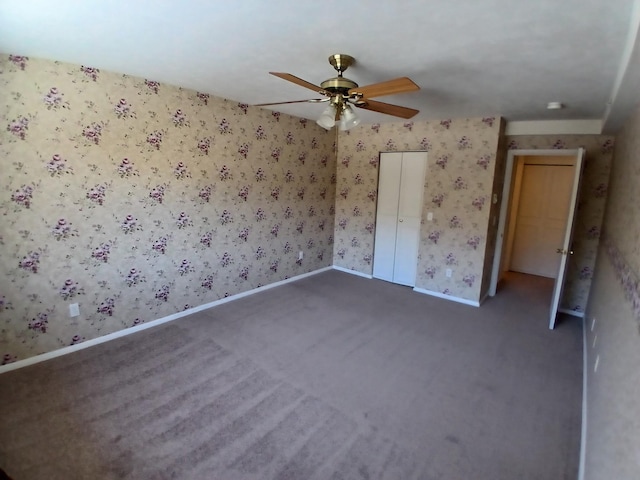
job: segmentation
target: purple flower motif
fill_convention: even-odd
[[[312,137],[310,144],[312,150],[313,149],[317,149],[319,145],[316,137]]]
[[[249,273],[249,269],[246,265],[245,267],[242,267],[239,273],[239,277],[246,281],[247,280],[248,280]]]
[[[327,192],[327,188],[325,187],[323,187],[319,192],[319,196],[323,199],[327,198],[326,197]]]
[[[600,237],[601,232],[599,227],[597,226],[593,226],[588,230],[587,234],[587,238],[592,239],[599,239]]]
[[[194,270],[191,266],[190,262],[186,259],[183,259],[181,263],[178,267],[178,273],[182,276],[186,275]]]
[[[219,124],[218,129],[221,134],[226,134],[231,133],[231,127],[228,121],[224,118],[223,118]]]
[[[279,262],[278,260],[275,260],[270,263],[270,270],[275,273],[278,270]]]
[[[370,190],[367,195],[368,198],[373,202],[375,202],[377,197],[377,191],[375,190]]]
[[[362,151],[366,149],[365,145],[363,141],[364,140],[358,140],[358,142],[356,144],[356,151]]]
[[[208,203],[210,200],[211,195],[212,191],[212,187],[210,186],[205,186],[200,190],[198,195],[201,200]]]
[[[459,190],[467,188],[466,182],[461,178],[463,177],[457,177],[455,181],[453,186],[455,190]]]
[[[241,187],[237,195],[245,201],[247,201],[248,196],[249,192],[249,188],[248,186],[245,186]]]
[[[339,220],[338,224],[343,230],[346,229],[346,228],[348,221],[346,218],[343,218]]]
[[[115,305],[115,300],[112,298],[106,298],[99,306],[97,309],[97,312],[111,316],[113,315],[113,313]]]
[[[578,277],[582,280],[589,280],[593,277],[593,272],[592,268],[588,267],[583,267],[580,272],[580,277]]]
[[[70,345],[75,345],[84,341],[85,341],[85,337],[80,336],[80,335],[77,334],[73,336],[71,340]]]
[[[30,271],[36,274],[38,270],[40,254],[38,252],[30,251],[19,263],[19,267],[25,270]]]
[[[313,171],[309,176],[309,183],[312,184],[317,183],[317,178],[315,173]]]
[[[476,161],[477,165],[485,169],[485,171],[490,163],[491,156],[486,154],[487,155],[483,155]]]
[[[51,87],[47,93],[43,98],[44,103],[47,105],[47,109],[62,107],[63,95],[56,87]]]
[[[440,121],[440,125],[446,128],[447,129],[449,129],[451,125],[452,121],[451,119],[448,119]]]
[[[257,183],[258,182],[266,180],[266,175],[265,171],[261,168],[258,168],[255,173],[255,178]]]
[[[207,247],[210,247],[212,242],[213,233],[211,232],[207,232],[201,236],[200,241],[201,244]]]
[[[441,233],[438,231],[432,231],[428,234],[428,238],[432,243],[437,244],[440,238]]]
[[[285,143],[289,145],[293,144],[295,142],[293,133],[290,131],[289,131],[286,136],[285,139]],[[303,157],[302,162],[304,165],[304,159]],[[303,155],[306,156],[306,154]]]
[[[356,217],[361,216],[361,212],[359,207],[358,206],[354,206],[353,211],[353,216]]]
[[[463,277],[463,281],[468,287],[472,287],[475,281],[475,275],[469,274],[468,274]]]
[[[327,167],[328,163],[328,155],[323,155],[321,158],[320,163],[323,167]]]
[[[258,208],[255,214],[255,217],[256,221],[261,221],[266,219],[267,217],[265,212],[262,208]]]
[[[325,219],[322,219],[318,224],[318,226],[319,230],[323,231],[325,227],[326,222]]]
[[[437,207],[441,207],[442,204],[444,199],[444,195],[441,193],[432,197],[432,203],[434,203]]]
[[[467,245],[471,246],[474,250],[477,249],[477,248],[480,243],[480,238],[477,236],[473,236],[469,238],[467,242]]]
[[[48,315],[45,313],[38,313],[36,317],[31,320],[28,325],[28,329],[38,332],[42,333],[46,333],[47,329],[48,321]]]
[[[102,125],[94,122],[84,128],[82,132],[82,136],[86,138],[85,139],[94,144],[98,146],[102,132]]]
[[[455,255],[451,252],[449,253],[448,253],[445,259],[445,264],[448,265],[453,265],[457,263],[457,261]]]
[[[429,278],[433,279],[437,270],[436,271],[436,267],[432,266],[430,266],[425,269],[425,273]]]
[[[213,275],[210,274],[204,278],[201,284],[201,286],[210,290],[212,289],[214,281],[214,279]]]
[[[17,360],[17,356],[10,353],[5,353],[2,358],[1,366],[2,365],[6,365],[14,362]]]
[[[244,114],[248,114],[247,113],[249,106],[248,104],[242,103],[238,103],[238,107]]]
[[[164,194],[165,190],[164,186],[156,186],[155,188],[150,191],[149,196],[151,198],[160,204],[164,203],[163,202]]]
[[[404,128],[409,129],[407,130],[412,131],[413,125],[414,127],[414,122],[412,121],[408,121],[410,122],[406,122],[403,124]]]
[[[302,200],[304,199],[305,191],[306,191],[305,187],[300,187],[298,190],[297,195],[300,200]]]
[[[432,149],[432,145],[430,141],[425,137],[423,137],[420,143],[420,149],[422,150],[429,151]]]
[[[333,245],[334,243],[334,236],[331,234],[330,234],[327,239],[328,246],[329,245]]]
[[[386,150],[390,151],[394,151],[397,150],[397,147],[393,139],[388,139],[388,141],[386,143]]]
[[[66,221],[63,217],[57,221],[55,226],[53,227],[52,232],[53,236],[58,240],[65,239],[72,235],[71,230],[71,223]]]
[[[220,180],[223,181],[231,179],[231,172],[229,168],[225,165],[223,165],[220,170],[219,173]]]
[[[470,139],[466,136],[462,136],[458,141],[458,149],[467,149],[472,147]]]
[[[340,248],[337,252],[337,255],[342,259],[344,259],[345,253],[346,255],[346,250],[344,248]]]
[[[341,189],[340,194],[341,197],[346,200],[348,196],[349,192],[349,188],[347,187],[345,187]]]
[[[145,80],[145,84],[149,89],[151,91],[156,94],[158,94],[160,85],[160,83],[156,81],[150,80]]]
[[[182,229],[192,225],[192,223],[190,217],[187,213],[183,212],[181,212],[176,220],[176,224],[179,229]]]
[[[168,301],[168,297],[170,293],[170,287],[167,285],[162,285],[156,292],[155,297],[156,299],[164,301]]]
[[[303,233],[303,231],[305,223],[304,221],[301,221],[297,223],[296,227],[296,231],[301,234]]]
[[[365,227],[365,229],[369,234],[373,234],[375,227],[373,223],[367,223]]]
[[[228,252],[224,252],[224,253],[221,258],[220,263],[222,267],[226,267],[229,266],[232,262],[232,258],[230,254]]]
[[[608,139],[602,144],[601,148],[601,152],[604,154],[613,152],[614,146],[614,142],[612,139]]]
[[[361,174],[359,173],[355,175],[354,180],[354,184],[358,185],[364,183],[364,181]]]
[[[197,92],[196,96],[197,96],[198,99],[204,103],[205,106],[206,104],[207,106],[210,95],[206,93]]]
[[[369,158],[369,166],[370,164],[373,168],[377,168],[379,163],[379,159],[378,156],[374,156]]]
[[[130,287],[144,281],[144,279],[140,271],[135,268],[131,268],[128,273],[125,279],[126,284]]]
[[[81,66],[80,70],[88,77],[93,81],[97,81],[98,73],[99,73],[99,69],[93,67],[89,67]]]
[[[510,140],[507,146],[508,151],[509,150],[515,150],[519,149],[519,145],[518,144],[515,140]]]
[[[8,131],[22,140],[26,139],[26,132],[28,129],[29,120],[25,117],[18,117],[18,118],[9,123],[7,127],[7,131]]]
[[[152,247],[153,250],[159,253],[164,254],[166,253],[166,249],[168,241],[166,237],[162,237],[157,240],[153,242]]]
[[[62,298],[66,300],[84,292],[79,286],[79,284],[71,279],[67,279],[63,285],[59,290],[59,294]]]
[[[262,246],[258,246],[258,247],[255,254],[255,259],[258,260],[262,258],[266,257],[266,253],[264,248]]]
[[[274,187],[271,192],[271,197],[275,199],[276,200],[278,200],[280,192],[280,188],[278,187]]]
[[[238,152],[241,155],[246,159],[249,151],[249,147],[247,143],[242,143],[244,144],[241,144],[238,150]]]
[[[351,246],[354,247],[358,247],[359,245],[359,240],[355,237],[354,236],[351,240]]]
[[[105,197],[106,187],[105,185],[96,185],[86,193],[86,198],[99,205],[103,205]]]
[[[238,237],[246,242],[248,239],[249,233],[249,229],[245,227],[241,229],[238,235]]]
[[[25,207],[26,208],[30,208],[32,197],[33,199],[33,187],[28,185],[23,185],[12,194],[11,199],[13,201],[17,204]]]
[[[285,242],[285,244],[283,248],[283,252],[286,254],[291,252],[292,250],[292,248],[290,242]]]
[[[287,170],[287,171],[285,174],[285,182],[289,183],[294,181],[295,179],[295,177],[291,170]]]
[[[187,166],[182,162],[179,162],[174,168],[174,174],[177,179],[183,179],[189,177],[190,177]]]
[[[558,139],[553,144],[551,148],[554,149],[564,149],[566,148],[564,140]]]
[[[482,123],[490,127],[492,127],[495,121],[495,117],[485,117],[483,118],[482,119]]]
[[[107,263],[109,258],[110,250],[111,247],[109,243],[103,243],[94,249],[90,257],[95,258],[95,259],[104,263]]]
[[[225,209],[220,216],[220,220],[222,225],[225,225],[233,222],[233,217],[230,211],[229,211]]]
[[[118,118],[127,118],[131,116],[131,106],[126,99],[122,98],[114,106],[114,110]]]
[[[262,140],[266,139],[266,133],[263,126],[261,125],[259,125],[256,130],[255,135],[257,140]]]
[[[153,131],[147,135],[147,137],[146,141],[149,145],[157,150],[159,150],[162,143],[163,133],[159,131]]]
[[[440,166],[443,169],[445,169],[449,159],[449,156],[447,155],[440,155],[436,160],[436,165]]]
[[[344,167],[349,167],[350,162],[351,160],[351,156],[347,156],[342,158],[341,162]]]
[[[453,216],[450,220],[449,223],[450,228],[460,228],[461,226],[461,221],[457,216]]]
[[[125,218],[121,223],[121,228],[124,233],[127,234],[131,233],[142,228],[138,224],[138,220],[129,214]]]
[[[308,239],[307,244],[306,244],[308,249],[312,249],[314,247],[315,243],[313,239]]]
[[[379,123],[376,123],[371,125],[371,130],[372,130],[377,133],[379,133],[380,125]]]
[[[59,176],[65,173],[71,173],[71,169],[66,167],[66,160],[62,158],[59,154],[54,154],[49,162],[47,162],[46,167],[51,176]]]
[[[307,152],[301,152],[298,156],[298,161],[303,165],[304,165],[307,157]]]
[[[302,126],[304,128],[306,128],[307,122],[308,122],[306,118],[301,118],[300,117],[299,122]]]
[[[272,150],[271,157],[277,162],[278,162],[281,154],[281,149],[278,147],[277,147]]]
[[[29,58],[25,56],[13,55],[9,55],[9,60],[17,66],[22,70],[25,70],[26,65]]]
[[[198,141],[197,147],[201,154],[208,155],[211,144],[211,139],[207,137],[199,140]]]
[[[280,117],[280,112],[273,111],[272,114],[272,116],[277,120],[275,121],[279,121]]]
[[[485,198],[483,197],[476,197],[472,202],[472,206],[473,206],[479,210],[483,210],[482,209],[485,203]]]
[[[308,216],[311,217],[315,216],[316,215],[316,211],[314,206],[313,205],[309,207],[308,212]]]
[[[127,159],[129,158],[123,158],[123,159],[117,169],[118,173],[121,177],[128,177],[132,175],[137,175],[137,173],[134,169],[134,164]]]
[[[368,265],[370,265],[372,261],[372,255],[370,254],[365,254],[363,257],[363,261]]]

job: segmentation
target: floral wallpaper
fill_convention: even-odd
[[[360,126],[340,135],[338,143],[334,264],[366,274],[372,274],[379,153],[387,151],[425,150],[428,154],[416,287],[477,302],[480,297],[492,209],[491,200],[496,187],[494,180],[502,121],[494,117],[471,119],[453,119],[431,122],[413,122]],[[433,212],[433,221],[426,220],[428,212]],[[445,273],[450,267],[452,275],[449,279]]]
[[[542,136],[507,136],[507,148],[512,149],[573,149],[581,147],[585,149],[585,162],[578,205],[578,209],[574,231],[573,248],[574,254],[569,259],[566,281],[560,308],[583,313],[586,307],[594,271],[595,263],[602,230],[602,225],[608,193],[609,180],[614,148],[614,137],[606,135],[544,135]]]
[[[0,354],[4,363],[61,348],[332,264],[335,185],[334,134],[321,129],[312,122],[144,79],[115,74],[94,68],[4,54],[0,58],[1,119],[4,125],[0,134],[1,187],[0,206]],[[70,318],[68,305],[79,302],[81,316]]]

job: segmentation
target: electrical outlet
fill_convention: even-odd
[[[69,313],[70,317],[76,317],[80,315],[79,310],[79,305],[78,303],[74,303],[69,305]]]
[[[433,221],[433,212],[428,212],[427,215],[427,220],[429,221]]]
[[[452,269],[446,269],[446,277],[449,277],[449,279],[452,275]]]
[[[302,260],[304,255],[303,251],[299,251],[298,260]]]

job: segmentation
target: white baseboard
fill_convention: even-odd
[[[588,386],[587,379],[588,372],[587,367],[588,367],[587,350],[587,324],[583,315],[583,381],[582,404],[582,414],[581,437],[580,448],[579,467],[578,480],[584,480],[585,473],[586,459],[587,427],[587,390]]]
[[[558,308],[558,312],[574,316],[580,318],[584,318],[584,312],[581,312],[568,309],[564,309],[560,308],[559,310]]]
[[[480,307],[480,302],[461,298],[450,295],[445,294],[420,288],[414,287],[415,292],[421,293],[440,298],[460,303],[476,307]]]
[[[86,341],[78,344],[69,346],[4,365],[0,366],[0,374],[21,368],[74,352],[115,339],[119,338],[169,322],[200,311],[204,310],[260,292],[302,279],[316,274],[331,270],[331,266],[303,274],[243,292],[179,312],[154,320],[92,339]]]
[[[363,273],[355,270],[351,270],[346,268],[334,265],[333,266],[332,268],[336,270],[354,275],[360,276],[365,278],[372,279],[372,275]]]

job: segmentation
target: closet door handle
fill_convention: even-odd
[[[403,219],[401,218],[400,217],[399,222],[403,222]]]

